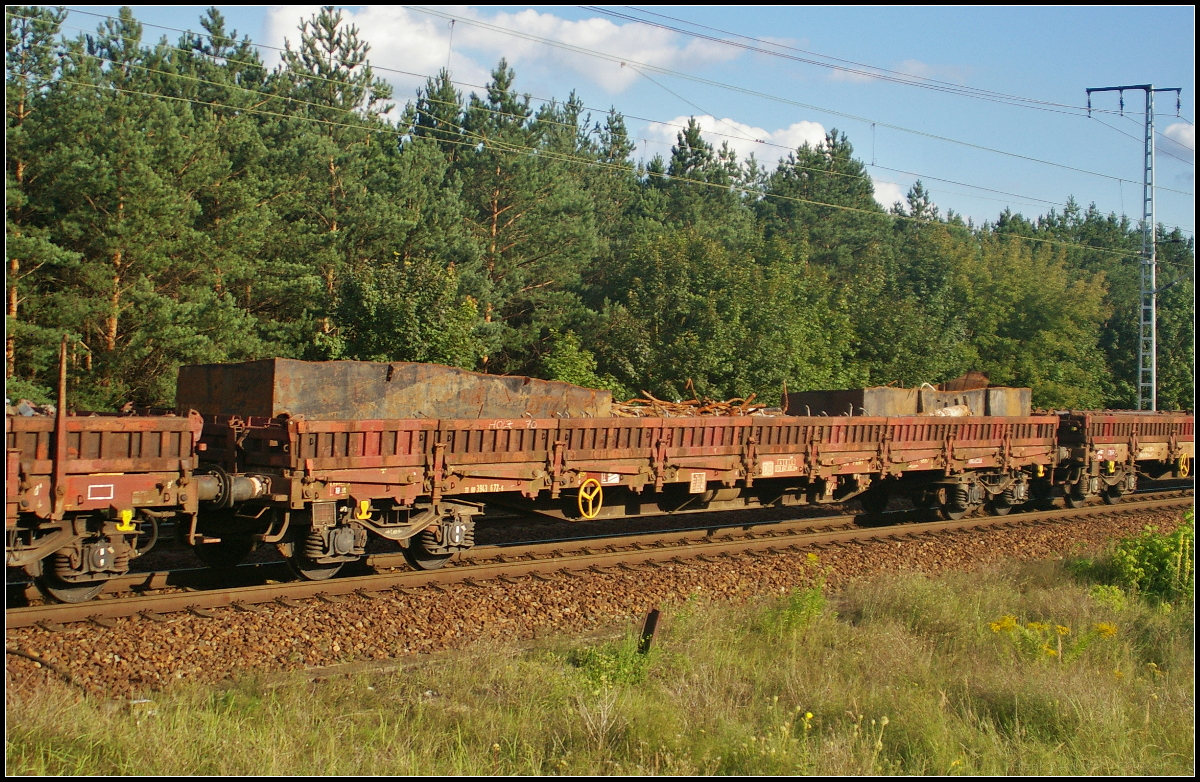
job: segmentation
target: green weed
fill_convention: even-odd
[[[1088,591],[1088,597],[1098,604],[1117,612],[1122,612],[1126,606],[1126,595],[1119,587],[1113,585],[1095,584]]]
[[[805,589],[795,589],[787,595],[762,611],[757,623],[757,629],[764,634],[776,638],[781,638],[786,635],[806,628],[825,611],[827,604],[826,598],[820,588],[813,587]]]
[[[1184,523],[1170,534],[1163,534],[1148,525],[1140,536],[1124,539],[1115,546],[1111,556],[1116,578],[1119,584],[1137,594],[1166,602],[1192,598],[1195,584],[1194,539],[1194,517],[1190,511]]]
[[[1067,570],[1080,579],[1096,583],[1091,594],[1093,598],[1115,610],[1121,610],[1122,600],[1111,588],[1116,588],[1161,605],[1182,601],[1193,601],[1195,584],[1194,511],[1187,511],[1182,524],[1169,534],[1161,533],[1156,527],[1147,526],[1141,534],[1119,540],[1104,554],[1096,558],[1080,557],[1067,562]]]
[[[620,641],[593,647],[588,647],[572,650],[567,656],[567,662],[574,667],[590,682],[601,687],[610,687],[623,684],[638,684],[645,680],[653,659],[657,657],[657,652],[652,648],[645,653],[639,650],[639,638],[630,636]]]

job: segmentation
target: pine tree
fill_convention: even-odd
[[[435,140],[447,159],[453,163],[458,161],[466,146],[472,145],[464,135],[464,126],[465,119],[461,93],[454,86],[447,71],[443,68],[436,77],[428,79],[424,88],[418,90],[413,116],[407,124],[415,138],[427,138]]]
[[[596,249],[596,230],[590,205],[574,167],[578,165],[551,154],[538,154],[547,133],[546,124],[533,121],[528,96],[520,97],[513,91],[514,73],[503,59],[493,72],[484,97],[472,94],[467,111],[467,135],[479,145],[466,151],[459,166],[463,179],[468,222],[481,249],[479,262],[462,269],[464,290],[479,301],[488,353],[482,362],[486,371],[504,373],[536,371],[544,340],[551,328],[561,328],[581,307],[577,293],[581,273]]]
[[[6,282],[7,286],[6,333],[6,381],[11,387],[8,393],[48,398],[50,379],[43,374],[50,366],[57,333],[37,326],[36,310],[32,318],[22,311],[24,305],[38,306],[41,297],[29,289],[28,280],[48,265],[64,265],[75,259],[51,242],[36,206],[31,204],[27,191],[43,173],[37,163],[44,153],[45,135],[38,132],[38,116],[45,104],[46,94],[59,75],[57,36],[66,13],[37,7],[11,6],[6,8]]]

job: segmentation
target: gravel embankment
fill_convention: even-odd
[[[629,620],[667,602],[698,594],[720,599],[746,600],[809,584],[814,571],[805,551],[708,562],[667,563],[658,568],[506,583],[500,581],[382,594],[370,600],[352,596],[339,605],[313,600],[296,609],[271,604],[256,614],[223,609],[214,620],[181,612],[160,623],[138,618],[117,620],[113,629],[82,622],[55,633],[37,627],[6,630],[6,645],[41,657],[67,672],[78,686],[96,695],[130,698],[181,680],[212,682],[251,671],[269,674],[287,670],[399,658],[462,647],[485,638],[524,639],[540,634],[581,632]],[[828,586],[885,572],[917,571],[931,574],[982,567],[1008,559],[1044,559],[1097,548],[1114,538],[1138,533],[1148,523],[1167,531],[1178,523],[1179,513],[1161,512],[1138,515],[1114,515],[1066,524],[985,531],[923,539],[879,542],[814,550]],[[58,676],[24,657],[6,656],[6,685],[11,693]]]

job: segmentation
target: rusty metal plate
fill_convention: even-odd
[[[270,359],[236,364],[193,365],[181,367],[178,378],[177,405],[179,410],[194,409],[204,414],[272,417],[284,414],[316,420],[381,419],[507,419],[568,417],[575,418],[605,418],[611,414],[611,392],[525,377],[488,375],[433,364],[344,361],[310,362],[287,359]]]
[[[985,414],[989,416],[1020,417],[1027,417],[1031,415],[1031,389],[1018,387],[991,387],[986,390],[986,407]]]
[[[918,411],[918,390],[886,387],[871,387],[858,389],[811,391],[788,393],[786,400],[786,414],[793,416],[860,416],[879,417],[916,415]]]

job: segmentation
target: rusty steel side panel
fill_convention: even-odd
[[[945,469],[964,469],[984,467],[1016,467],[1031,464],[1049,465],[1053,463],[1058,422],[1055,416],[1005,417],[917,417],[889,419],[889,462],[908,470]]]
[[[56,418],[6,416],[6,470],[8,477],[6,524],[13,525],[19,513],[29,513],[42,518],[61,518],[65,513],[141,507],[183,507],[193,510],[198,499],[186,489],[187,480],[196,465],[195,457],[204,422],[197,416],[69,416],[62,418],[66,445],[61,463],[56,463]]]
[[[1072,449],[1071,458],[1079,462],[1173,461],[1182,458],[1194,458],[1194,414],[1178,412],[1125,411],[1067,411],[1060,414],[1059,440],[1061,444]]]
[[[295,469],[325,470],[386,468],[424,466],[431,449],[438,422],[426,419],[421,420],[310,421],[300,420],[290,422],[289,428],[292,445],[290,458],[285,457],[287,465]],[[277,450],[280,446],[271,445],[276,441],[270,440],[267,445]]]
[[[659,429],[668,455],[680,458],[714,456],[735,456],[740,454],[749,436],[750,417],[697,417],[693,418],[659,418]]]
[[[1050,416],[1020,418],[886,417],[747,417],[680,418],[397,420],[320,421],[277,419],[270,425],[252,427],[239,419],[213,419],[226,427],[225,438],[237,441],[242,468],[267,468],[284,478],[278,485],[292,503],[342,497],[391,497],[409,504],[417,498],[515,491],[531,496],[548,489],[554,496],[589,479],[636,488],[688,482],[699,492],[714,480],[731,486],[735,481],[793,477],[821,478],[840,474],[1017,467],[1052,462],[1058,419]],[[206,442],[219,442],[222,433],[206,430]]]
[[[544,466],[549,462],[558,440],[559,421],[554,419],[519,418],[513,419],[470,420],[440,420],[437,427],[438,442],[443,444],[446,465],[538,464]]]
[[[802,431],[798,434],[805,439],[802,458],[798,458],[796,469],[805,473],[811,478],[821,478],[841,474],[872,472],[876,464],[888,419],[882,416],[822,417],[790,419],[801,423]],[[774,458],[773,470],[779,473],[780,459]],[[789,461],[783,460],[783,466],[790,466]],[[789,419],[780,419],[783,426]]]
[[[752,417],[750,425],[750,436],[754,441],[756,453],[757,477],[768,478],[781,477],[799,477],[805,474],[815,475],[819,470],[815,469],[820,456],[818,441],[827,430],[830,419],[821,417]],[[855,425],[869,426],[874,422],[880,422],[885,419],[855,419]],[[864,430],[863,436],[871,436]]]
[[[191,464],[202,425],[199,418],[170,416],[124,417],[91,416],[81,417],[65,417],[67,454],[66,473],[73,474],[100,472],[146,472],[179,471],[181,459]],[[50,474],[53,469],[55,419],[47,417],[6,417],[6,450],[19,452],[19,462],[32,474]]]
[[[1178,440],[1194,440],[1194,415],[1185,413],[1149,412],[1102,412],[1070,413],[1070,419],[1080,423],[1082,432],[1095,443],[1123,442],[1135,436],[1140,442],[1167,442],[1173,436]]]
[[[618,469],[621,465],[611,465],[615,471],[636,473],[639,467],[651,457],[659,437],[663,418],[611,418],[607,419],[575,419],[558,421],[557,441],[563,442],[564,457],[571,463],[602,461],[630,461],[625,469]]]
[[[760,453],[776,453],[789,454],[803,452],[812,438],[812,432],[822,419],[790,417],[753,417],[751,425],[752,435],[756,440]]]
[[[434,364],[345,361],[310,362],[279,358],[235,364],[196,365],[181,367],[178,378],[177,403],[180,410],[195,409],[206,415],[273,417],[285,414],[310,420],[481,419],[566,416],[577,417],[608,417],[611,413],[611,392],[519,376],[488,375]]]
[[[1062,445],[1084,445],[1089,442],[1105,444],[1126,442],[1133,436],[1144,442],[1167,442],[1172,436],[1178,441],[1194,441],[1194,415],[1190,413],[1122,411],[1064,411],[1059,414],[1059,440]]]

